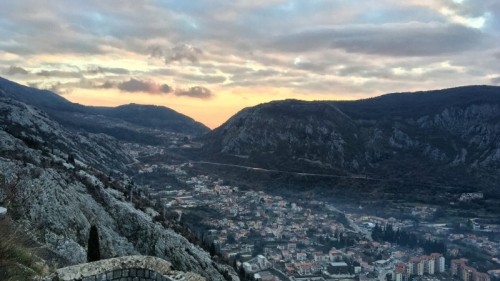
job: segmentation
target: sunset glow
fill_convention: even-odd
[[[23,84],[51,90],[74,102],[89,105],[112,106],[131,103],[164,105],[189,116],[212,128],[217,127],[242,108],[273,100],[290,99],[318,100],[359,99],[391,92],[409,91],[475,84],[500,84],[500,2],[495,0],[383,1],[281,1],[188,1],[150,0],[100,1],[22,0],[0,2],[0,75]]]

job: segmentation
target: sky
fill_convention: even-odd
[[[30,86],[51,90],[74,102],[89,105],[113,106],[131,103],[164,105],[189,116],[212,128],[217,127],[242,108],[273,100],[289,99],[318,100],[351,100],[376,96],[386,93],[436,89],[475,84],[500,85],[500,0],[234,0],[43,0],[0,1],[0,76]]]

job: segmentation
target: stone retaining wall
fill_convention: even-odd
[[[162,275],[156,272],[147,269],[133,268],[129,268],[131,269],[126,269],[110,271],[101,274],[85,277],[81,281],[135,281],[133,280],[142,281],[171,281],[172,279],[168,277]]]
[[[129,256],[104,260],[67,267],[59,269],[52,275],[46,278],[47,281],[178,281],[204,281],[205,279],[197,274],[180,272],[171,270],[171,264],[163,259],[147,256]]]

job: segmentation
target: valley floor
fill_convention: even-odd
[[[379,201],[370,199],[347,202],[340,199],[332,200],[328,197],[314,196],[307,192],[281,192],[283,188],[274,189],[272,182],[267,186],[260,181],[252,187],[248,185],[249,179],[244,179],[240,182],[217,171],[234,168],[252,172],[274,174],[280,171],[237,165],[199,161],[168,163],[157,161],[141,161],[136,180],[149,187],[144,190],[150,200],[155,200],[163,213],[169,213],[179,224],[186,225],[201,238],[201,244],[228,262],[238,264],[249,272],[255,273],[275,269],[291,278],[298,278],[311,275],[322,276],[330,269],[331,261],[346,261],[346,273],[355,276],[365,276],[375,269],[379,273],[378,280],[385,280],[385,274],[393,272],[396,265],[425,255],[422,249],[372,239],[371,234],[375,226],[391,225],[395,229],[410,232],[422,240],[446,242],[448,249],[442,253],[449,260],[453,258],[468,257],[472,265],[484,271],[500,268],[498,261],[500,250],[500,226],[495,219],[464,219],[455,215],[453,209],[428,204],[394,201],[382,207]],[[258,262],[259,255],[265,258],[265,263]],[[211,165],[210,169],[202,168]],[[380,265],[381,260],[387,261]]]

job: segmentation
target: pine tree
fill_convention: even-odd
[[[67,163],[69,163],[75,165],[75,158],[73,154],[69,153],[68,154],[67,159]]]
[[[87,261],[90,262],[96,261],[100,260],[100,250],[99,241],[98,230],[96,226],[92,225],[90,229],[88,243]]]
[[[216,247],[214,242],[213,241],[210,245],[209,252],[211,256],[217,255],[216,254]]]

